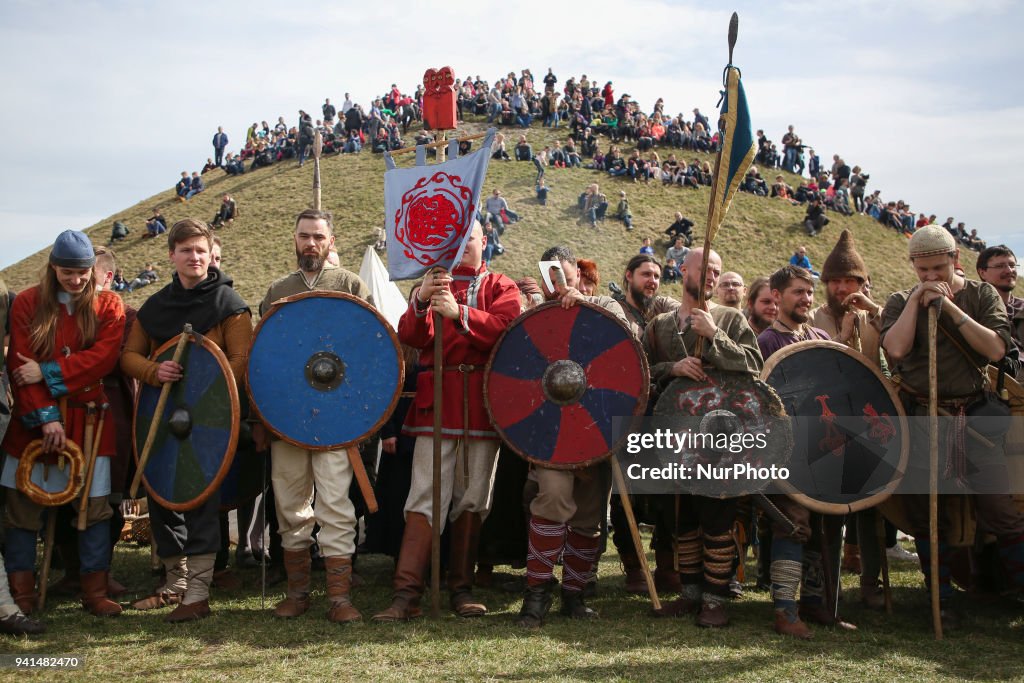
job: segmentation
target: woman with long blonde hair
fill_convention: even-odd
[[[39,284],[19,294],[11,307],[9,368],[15,402],[14,417],[0,447],[5,455],[1,483],[7,490],[5,563],[14,600],[25,614],[32,612],[36,602],[34,574],[36,546],[44,505],[37,499],[66,490],[70,474],[60,466],[69,441],[96,456],[90,489],[79,494],[88,497],[86,527],[78,536],[83,607],[98,617],[120,614],[121,607],[106,597],[111,548],[109,522],[113,512],[107,501],[111,490],[110,457],[116,453],[116,433],[111,414],[98,408],[107,403],[101,380],[117,366],[125,323],[124,307],[118,294],[99,291],[94,278],[95,253],[87,235],[69,230],[57,237]],[[31,497],[18,487],[16,474],[21,457],[35,456],[30,478],[35,494]],[[85,444],[86,422],[96,422],[94,433],[102,436],[96,443]],[[74,501],[76,515],[81,501]]]

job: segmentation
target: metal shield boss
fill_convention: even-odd
[[[190,334],[182,356],[183,378],[172,385],[162,416],[154,415],[162,388],[142,384],[137,398],[133,429],[134,454],[137,462],[153,419],[159,420],[155,439],[143,475],[143,482],[151,497],[163,507],[176,511],[187,511],[200,506],[218,489],[234,458],[240,418],[240,407],[236,382],[227,359],[218,346],[202,335]],[[160,362],[172,359],[180,335],[171,339],[155,351],[150,359]]]
[[[762,376],[779,394],[794,424],[794,447],[789,467],[790,478],[781,484],[789,496],[812,510],[827,514],[844,514],[872,507],[888,498],[899,484],[907,465],[910,439],[909,426],[895,390],[874,365],[862,354],[839,343],[822,340],[812,340],[792,344],[778,351],[766,362]]]
[[[559,302],[550,302],[527,312],[512,322],[493,349],[485,375],[485,402],[494,426],[510,449],[530,462],[553,469],[581,469],[610,457],[621,445],[626,433],[616,440],[613,434],[613,418],[643,415],[646,404],[650,376],[642,348],[625,325],[604,308],[585,302],[564,310]]]
[[[394,409],[400,396],[404,372],[401,349],[394,330],[374,308],[357,297],[339,292],[315,291],[284,298],[273,305],[256,328],[248,360],[247,388],[254,412],[275,435],[285,441],[309,450],[336,450],[353,445],[376,432]]]
[[[730,497],[760,492],[772,485],[774,480],[764,474],[788,465],[792,442],[782,403],[771,387],[746,372],[731,372],[705,366],[706,381],[699,382],[685,377],[676,377],[659,396],[653,411],[655,425],[668,425],[680,440],[678,445],[665,451],[662,460],[677,463],[686,468],[689,475],[685,486],[688,492],[711,497]]]

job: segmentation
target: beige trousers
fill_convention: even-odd
[[[468,440],[468,468],[465,467],[460,440],[442,439],[441,444],[441,507],[442,515],[452,506],[448,518],[453,522],[464,512],[477,513],[484,519],[490,508],[499,441]],[[405,506],[405,513],[421,513],[431,520],[432,506],[433,437],[421,436],[416,439],[414,451],[411,487]],[[442,517],[442,532],[446,520]]]

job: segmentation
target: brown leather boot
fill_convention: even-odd
[[[812,639],[813,635],[811,631],[795,612],[790,612],[787,610],[775,609],[775,617],[774,630],[781,635],[791,636],[803,640],[808,640]]]
[[[327,595],[331,605],[328,614],[328,619],[335,623],[348,623],[362,620],[362,614],[351,604],[350,595],[352,572],[352,558],[339,556],[329,556],[324,558],[326,569]]]
[[[428,517],[419,513],[407,513],[405,528],[393,578],[394,595],[391,606],[373,616],[373,620],[379,622],[405,621],[422,616],[419,605],[425,585],[425,577],[431,557],[432,529]]]
[[[675,568],[675,559],[673,550],[670,549],[666,550],[656,550],[656,568],[654,575],[656,589],[660,592],[669,593],[677,593],[681,591],[681,583],[678,571]],[[644,588],[646,593],[646,584]]]
[[[648,591],[646,581],[635,548],[631,542],[618,548],[620,560],[625,577],[625,584],[624,588],[627,593],[636,594],[647,594]]]
[[[121,606],[107,597],[108,571],[97,571],[81,575],[82,602],[85,609],[95,616],[106,617],[119,615],[122,611]]]
[[[287,575],[287,593],[285,598],[276,605],[273,613],[275,617],[284,618],[293,618],[304,614],[309,608],[311,557],[308,548],[296,551],[283,550],[285,568]]]
[[[481,523],[479,515],[464,511],[451,526],[450,545],[450,555],[447,578],[451,607],[458,616],[466,618],[484,616],[487,612],[486,606],[473,598],[472,592],[473,580]]]
[[[158,591],[148,596],[135,601],[131,603],[131,608],[138,610],[152,610],[179,604],[182,596],[178,593],[162,591]]]
[[[13,599],[23,614],[30,615],[34,610],[37,604],[38,596],[35,586],[35,579],[34,572],[29,571],[8,572],[8,580],[10,592]]]

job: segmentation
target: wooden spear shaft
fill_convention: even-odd
[[[938,486],[938,419],[937,348],[938,308],[931,304],[928,308],[928,345],[929,395],[928,415],[929,419],[929,530],[930,556],[930,586],[933,626],[936,640],[943,640],[941,617],[939,573]]]
[[[637,554],[654,611],[659,613],[662,608],[661,604],[640,535],[625,480],[616,455],[612,455],[611,462],[614,479],[626,517],[628,526]]]
[[[98,425],[89,454],[86,458],[87,469],[83,487],[82,499],[80,503],[76,527],[80,531],[85,531],[87,524],[88,503],[95,472],[95,468],[103,432],[105,414],[110,404],[104,403],[100,408],[98,420]]]
[[[147,436],[140,454],[136,472],[129,491],[130,498],[136,498],[157,432],[172,387],[175,382],[165,382],[162,386],[160,395],[148,429]],[[186,323],[180,336],[172,358],[173,362],[180,363],[186,345],[192,333],[192,325]]]

